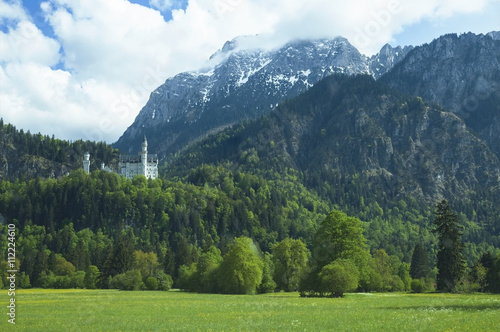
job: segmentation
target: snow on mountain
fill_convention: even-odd
[[[380,54],[369,58],[363,55],[344,38],[293,41],[277,49],[242,49],[238,46],[245,36],[228,42],[211,57],[211,62],[220,61],[214,66],[200,70],[182,73],[168,79],[152,93],[149,100],[140,112],[134,122],[114,145],[124,151],[135,151],[137,139],[147,134],[152,150],[163,155],[170,152],[175,152],[186,144],[220,128],[268,113],[279,103],[303,92],[323,78],[335,73],[354,74],[365,73],[372,74],[377,78],[383,74],[404,57],[411,48],[393,48],[388,45],[384,46]]]

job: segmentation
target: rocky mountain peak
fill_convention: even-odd
[[[151,94],[150,99],[141,111],[134,122],[114,145],[124,151],[133,150],[135,141],[146,133],[151,137],[151,147],[161,154],[176,151],[184,145],[205,135],[229,125],[267,113],[279,103],[305,91],[321,79],[334,73],[353,74],[373,72],[375,77],[382,75],[406,54],[406,49],[397,48],[388,50],[383,57],[370,59],[363,55],[342,36],[331,39],[301,40],[291,41],[278,48],[256,47],[255,36],[242,36],[229,41],[211,57],[212,62],[217,62],[211,68],[179,74],[167,80]],[[376,61],[376,67],[370,65]]]

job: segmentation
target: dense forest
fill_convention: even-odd
[[[91,165],[91,170],[99,169],[102,163],[116,165],[118,161],[119,151],[102,142],[95,142],[79,140],[71,142],[40,134],[34,134],[20,130],[10,124],[4,124],[3,119],[0,118],[0,180],[8,180],[13,181],[17,179],[25,180],[37,177],[42,177],[46,178],[63,176],[76,169],[81,168],[83,153],[88,152],[92,155],[93,162]]]

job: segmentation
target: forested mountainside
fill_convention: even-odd
[[[13,181],[17,179],[28,179],[37,177],[50,178],[56,178],[67,174],[82,167],[83,154],[88,151],[92,157],[91,170],[99,169],[102,162],[106,164],[117,164],[119,152],[103,142],[94,142],[78,140],[74,142],[70,142],[39,134],[31,134],[29,131],[25,133],[22,129],[18,130],[12,124],[5,124],[0,118],[0,180],[8,180]]]
[[[196,184],[213,183],[204,172],[204,165],[213,165],[260,175],[270,180],[281,177],[285,174],[293,174],[300,183],[323,199],[329,206],[335,206],[364,220],[372,222],[377,218],[389,218],[391,226],[407,222],[405,228],[415,223],[424,228],[429,220],[387,216],[384,210],[406,210],[406,205],[411,201],[413,211],[428,216],[429,208],[440,198],[448,198],[465,219],[472,221],[471,227],[482,234],[480,238],[497,245],[500,227],[496,202],[499,198],[499,160],[486,144],[469,131],[461,118],[438,106],[424,103],[420,98],[403,96],[367,75],[351,77],[334,75],[323,80],[305,93],[280,105],[271,115],[226,130],[202,141],[170,160],[162,170],[163,176],[184,178]],[[366,207],[380,211],[366,216]],[[399,242],[395,237],[386,243]]]
[[[307,182],[322,186],[326,180],[348,178],[354,175],[362,177],[367,190],[388,201],[402,198],[408,195],[431,202],[443,197],[452,198],[456,197],[467,198],[464,193],[487,187],[493,195],[498,195],[500,170],[498,158],[491,152],[486,144],[469,130],[463,120],[435,104],[427,104],[419,97],[406,97],[365,75],[351,77],[334,75],[323,80],[303,94],[282,104],[267,117],[232,128],[215,135],[183,153],[166,166],[167,176],[178,169],[187,170],[206,163],[224,164],[224,162],[238,163],[244,169],[261,173],[267,170],[281,171],[290,168],[307,173]]]

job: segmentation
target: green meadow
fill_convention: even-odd
[[[447,294],[360,293],[348,294],[343,298],[300,298],[298,293],[277,293],[251,296],[247,295],[220,295],[187,293],[175,291],[163,292],[100,290],[52,290],[33,289],[16,292],[16,327],[7,322],[6,305],[2,305],[4,312],[0,330],[37,331],[156,331],[182,330],[189,331],[352,331],[500,331],[500,296],[480,294],[465,295]],[[3,293],[2,302],[7,305],[7,295]]]

